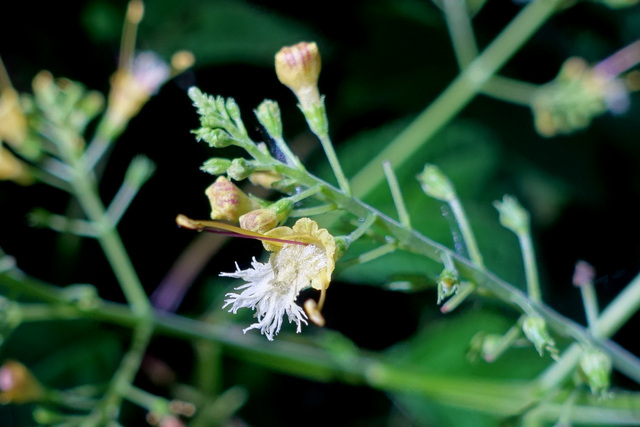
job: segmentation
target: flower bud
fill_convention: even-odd
[[[268,100],[264,100],[254,112],[258,120],[271,137],[275,139],[282,138],[283,134],[280,109],[276,101]]]
[[[235,158],[231,163],[227,170],[228,177],[236,181],[240,181],[245,179],[255,170],[255,166],[250,162],[243,158]]]
[[[534,345],[541,357],[546,349],[553,357],[557,352],[554,341],[548,332],[546,323],[542,317],[535,315],[531,315],[526,317],[523,323],[522,328],[525,335]]]
[[[321,68],[321,60],[317,45],[315,42],[310,43],[302,42],[295,45],[282,48],[275,56],[275,66],[277,76],[280,82],[290,88],[299,100],[302,111],[307,110],[321,102],[317,86],[319,76]]]
[[[444,269],[440,275],[438,280],[437,289],[437,304],[439,304],[447,298],[455,293],[458,287],[459,282],[457,273],[449,269]]]
[[[5,141],[17,148],[21,146],[27,135],[27,123],[26,118],[20,105],[18,93],[13,88],[9,87],[2,90],[0,97],[0,141]]]
[[[195,57],[193,53],[184,49],[173,54],[171,58],[171,64],[172,74],[178,74],[189,68],[193,66],[195,62]]]
[[[33,178],[26,164],[13,155],[10,151],[2,146],[2,143],[0,139],[0,180],[10,180],[22,185],[27,185],[33,182]]]
[[[527,234],[529,231],[529,214],[518,202],[514,197],[505,195],[502,202],[495,201],[493,206],[498,210],[500,217],[500,222],[504,227],[509,229],[518,235],[523,234]]]
[[[293,204],[287,199],[282,199],[266,208],[254,210],[243,215],[239,218],[240,227],[246,230],[262,233],[269,231],[286,221],[291,211]]]
[[[226,173],[228,168],[232,164],[230,160],[223,158],[211,158],[204,162],[204,164],[199,169],[203,171],[212,175],[220,175]]]
[[[233,138],[224,130],[219,128],[214,128],[202,127],[192,132],[195,134],[198,141],[203,140],[209,144],[213,148],[224,148],[229,146],[233,144],[234,142]]]
[[[588,350],[583,353],[580,359],[580,367],[585,376],[593,394],[604,394],[610,385],[610,378],[612,367],[612,363],[610,357],[601,351],[597,350]]]
[[[215,220],[221,219],[233,222],[237,222],[240,217],[246,213],[256,209],[260,208],[259,203],[248,196],[244,192],[225,177],[220,176],[215,182],[206,189],[205,193],[209,199],[211,207],[211,218]]]
[[[272,185],[277,182],[283,180],[283,176],[278,173],[274,171],[257,171],[250,174],[248,178],[251,183],[256,186],[260,186],[267,189],[272,189]]]
[[[423,172],[417,176],[417,178],[421,185],[424,192],[429,196],[445,202],[449,201],[455,198],[455,192],[452,184],[450,181],[437,166],[428,164],[424,168]]]
[[[153,52],[147,51],[139,53],[135,56],[130,67],[125,64],[120,64],[120,68],[114,73],[111,79],[111,88],[108,99],[107,117],[114,128],[118,129],[123,127],[130,119],[136,115],[151,96],[156,94],[162,85],[170,78],[171,72],[169,65]]]
[[[0,403],[11,403],[18,404],[32,402],[40,400],[44,398],[45,392],[44,388],[24,365],[16,361],[9,360],[0,367]]]

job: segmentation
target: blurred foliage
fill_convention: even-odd
[[[288,90],[279,85],[272,70],[273,55],[282,45],[315,39],[324,55],[320,89],[326,96],[332,136],[347,176],[352,176],[443,90],[458,72],[440,8],[424,0],[362,0],[333,4],[315,1],[156,0],[148,2],[137,45],[167,57],[178,49],[189,49],[197,56],[194,70],[178,77],[149,102],[118,142],[101,188],[107,200],[114,194],[133,154],[146,153],[159,167],[122,222],[119,228],[148,293],[152,292],[193,236],[176,230],[172,220],[178,211],[201,215],[209,210],[203,191],[212,179],[197,168],[210,153],[204,144],[195,144],[189,131],[198,125],[185,91],[193,83],[210,93],[236,97],[252,134],[259,126],[250,113],[264,97],[280,101],[286,138],[295,142],[294,151],[307,153],[309,170],[331,181],[330,173]],[[516,195],[531,212],[546,302],[570,317],[582,318],[578,292],[569,285],[574,262],[584,258],[598,269],[598,290],[605,305],[640,269],[636,201],[640,195],[639,101],[635,95],[625,115],[598,117],[587,130],[546,140],[536,133],[530,110],[480,96],[396,173],[416,230],[452,248],[456,248],[455,222],[443,204],[425,197],[415,177],[426,162],[437,164],[452,180],[469,216],[488,268],[515,285],[525,287],[521,257],[513,234],[500,227],[492,202],[506,192]],[[444,318],[436,307],[435,280],[442,267],[414,255],[398,252],[364,265],[343,269],[332,286],[326,309],[329,330],[337,330],[364,350],[381,350],[396,366],[418,366],[422,373],[489,378],[532,378],[548,363],[529,348],[511,350],[495,364],[467,362],[467,343],[479,329],[502,334],[514,320],[514,314],[480,298]],[[305,381],[225,356],[223,386],[241,385],[249,392],[248,402],[237,414],[251,425],[447,426],[452,425],[498,425],[498,418],[466,412],[413,393],[387,394],[358,385]],[[0,54],[18,91],[28,91],[32,77],[42,68],[104,92],[115,67],[126,1],[76,0],[63,3],[14,3],[19,11],[5,14]],[[24,188],[8,183],[0,188],[3,250],[16,257],[21,268],[53,283],[108,283],[98,290],[103,299],[122,300],[110,273],[93,241],[83,242],[80,249],[68,236],[25,227],[27,213],[37,205],[66,210],[66,200],[40,186]],[[593,63],[640,37],[640,5],[617,11],[586,1],[555,15],[505,68],[504,75],[541,84],[553,80],[565,58],[578,55]],[[64,386],[107,381],[122,355],[122,331],[95,324],[63,322],[23,325],[1,348],[0,357],[24,360],[44,383]],[[179,309],[182,314],[197,313],[214,295],[229,288],[229,281],[202,282],[259,252],[259,243],[233,241],[207,266]],[[473,19],[480,47],[485,46],[523,6],[517,2],[487,1]],[[192,352],[159,337],[150,350],[176,370],[179,382],[193,383]],[[397,215],[387,185],[382,184],[364,200],[391,217]],[[0,407],[0,426],[26,426],[31,407]],[[637,354],[637,315],[615,339]],[[358,242],[344,259],[348,259],[373,248]],[[131,414],[131,426],[144,422]]]

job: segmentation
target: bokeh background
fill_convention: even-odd
[[[203,218],[209,213],[204,191],[214,178],[197,169],[206,158],[221,155],[196,142],[190,132],[199,124],[185,90],[195,84],[205,92],[235,98],[253,135],[262,138],[251,112],[265,97],[281,103],[285,135],[306,158],[310,170],[331,180],[318,143],[311,136],[290,92],[276,80],[272,57],[280,47],[300,41],[317,41],[324,59],[320,87],[326,98],[332,136],[348,176],[353,175],[442,91],[458,72],[441,10],[432,2],[420,0],[367,0],[343,2],[155,0],[148,2],[138,35],[138,48],[155,51],[168,60],[176,50],[189,49],[196,55],[196,66],[166,84],[133,121],[117,143],[101,186],[105,202],[114,195],[132,157],[142,152],[157,164],[157,170],[118,227],[147,290],[151,294],[195,236],[174,226],[176,213]],[[453,247],[450,215],[422,194],[415,177],[426,161],[438,164],[452,178],[477,234],[487,265],[513,284],[523,286],[523,276],[515,236],[500,227],[492,202],[507,193],[516,195],[531,213],[545,300],[558,311],[583,323],[584,319],[578,291],[570,285],[575,261],[586,260],[596,268],[598,291],[603,307],[639,272],[640,229],[637,206],[640,193],[640,101],[633,93],[631,107],[624,115],[598,117],[587,130],[547,139],[536,134],[530,110],[480,95],[398,173],[416,228],[438,241]],[[396,352],[398,359],[417,357],[416,347],[403,350],[401,342],[422,337],[423,362],[446,373],[468,369],[438,356],[461,350],[480,324],[501,331],[516,314],[490,301],[470,301],[446,318],[439,313],[428,273],[436,270],[400,253],[361,268],[345,269],[331,287],[325,312],[329,330],[339,332],[365,350]],[[71,1],[61,2],[14,2],[12,12],[3,11],[0,54],[17,90],[29,93],[32,76],[42,69],[83,83],[89,88],[108,93],[110,75],[115,71],[126,1]],[[424,400],[382,393],[362,386],[316,382],[285,375],[230,357],[224,357],[224,386],[242,385],[250,397],[237,416],[249,425],[456,425],[457,416]],[[65,195],[43,185],[24,187],[5,182],[0,185],[0,245],[28,273],[55,284],[92,283],[107,300],[123,301],[97,244],[29,226],[26,217],[36,206],[63,213],[69,204]],[[554,79],[563,61],[574,55],[595,63],[640,37],[640,5],[616,11],[596,2],[582,2],[556,14],[504,68],[500,74],[538,84]],[[61,387],[108,380],[125,347],[129,331],[114,327],[81,322],[23,326],[0,348],[2,358],[18,358],[31,366],[42,381]],[[232,283],[213,279],[260,252],[259,242],[229,242],[198,276],[177,312],[194,317],[216,305]],[[484,48],[524,6],[515,1],[488,1],[473,19],[479,46]],[[157,338],[149,351],[174,370],[177,382],[193,383],[193,351],[190,343]],[[1,426],[27,425],[28,407],[1,407]],[[637,315],[614,339],[637,354]],[[384,212],[395,215],[385,183],[366,199]],[[394,292],[387,285],[400,279],[426,284],[415,292]],[[125,416],[134,426],[143,423],[138,410],[125,406]],[[508,365],[479,367],[489,376],[510,372]],[[139,382],[161,394],[167,391],[142,373]],[[638,387],[619,375],[616,385]],[[233,321],[232,315],[219,311],[220,321]]]

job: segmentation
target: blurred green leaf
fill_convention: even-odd
[[[234,62],[243,62],[263,65],[272,63],[274,54],[284,45],[296,43],[303,40],[314,40],[319,42],[319,36],[308,27],[281,14],[276,14],[265,8],[260,8],[243,1],[220,0],[203,2],[195,0],[177,2],[169,0],[161,0],[147,4],[144,19],[141,23],[140,34],[141,46],[149,47],[168,57],[176,51],[186,49],[194,52],[197,66]]]

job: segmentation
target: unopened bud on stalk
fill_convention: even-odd
[[[438,280],[437,289],[437,304],[439,304],[447,298],[455,293],[458,287],[459,281],[457,273],[455,271],[448,269],[444,269],[440,275]]]
[[[228,177],[236,181],[240,181],[246,179],[250,174],[254,172],[255,167],[252,163],[247,160],[243,158],[235,158],[231,163],[227,170]]]
[[[45,394],[45,389],[25,366],[17,361],[9,360],[0,367],[0,403],[9,403],[18,404],[38,401],[44,398]]]
[[[266,208],[254,210],[243,215],[239,218],[240,227],[246,230],[261,233],[265,233],[286,221],[293,207],[292,202],[287,199],[282,199]]]
[[[276,101],[269,100],[264,100],[254,112],[258,120],[271,137],[275,139],[278,138],[282,138],[283,134],[280,109]]]
[[[455,192],[451,182],[442,172],[437,166],[428,164],[424,168],[422,173],[417,176],[417,178],[421,185],[424,192],[429,196],[445,202],[449,201],[455,198]]]
[[[511,230],[518,235],[525,234],[529,232],[530,221],[529,214],[519,203],[514,197],[505,195],[502,202],[495,201],[493,206],[498,210],[502,226]]]
[[[541,357],[546,349],[554,358],[557,351],[555,347],[555,342],[549,334],[545,320],[541,317],[536,315],[531,315],[526,317],[523,323],[522,328],[525,335],[534,345]]]
[[[586,377],[593,394],[602,394],[606,392],[610,385],[610,378],[612,367],[612,363],[610,357],[601,351],[597,350],[589,350],[584,352],[580,359],[580,367]]]
[[[291,89],[299,100],[301,108],[304,112],[321,103],[317,85],[321,67],[321,60],[318,48],[316,43],[301,42],[295,45],[282,48],[275,56],[275,66],[277,76],[280,82]]]
[[[211,158],[204,162],[204,164],[199,169],[203,171],[212,175],[220,175],[226,173],[232,162],[228,159],[222,158]]]
[[[225,177],[220,176],[215,182],[206,189],[205,193],[209,199],[211,207],[211,218],[215,220],[225,220],[233,222],[238,222],[239,218],[246,213],[260,208],[259,203],[248,196],[244,192]]]

